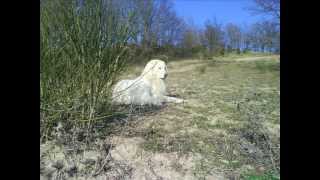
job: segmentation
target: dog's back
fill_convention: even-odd
[[[137,79],[131,80],[122,80],[116,84],[114,89],[113,92],[113,96],[112,98],[114,103],[121,104],[134,104],[139,105],[152,104],[152,100],[151,87],[147,83],[142,80],[138,78]]]

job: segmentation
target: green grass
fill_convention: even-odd
[[[259,175],[255,174],[246,174],[242,175],[242,179],[245,180],[280,180],[280,176],[277,174],[271,171],[272,172],[267,172],[263,174]]]
[[[276,62],[262,61],[256,61],[255,63],[256,69],[257,69],[263,73],[268,72],[279,71],[280,69],[280,62]]]

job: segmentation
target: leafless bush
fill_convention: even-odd
[[[270,134],[266,129],[265,122],[267,121],[266,116],[269,112],[274,110],[275,107],[267,106],[274,102],[270,100],[271,103],[269,104],[259,105],[252,103],[254,101],[260,101],[262,95],[257,93],[248,94],[244,99],[237,104],[237,107],[240,114],[240,118],[245,121],[245,125],[240,129],[236,131],[239,135],[239,141],[243,152],[251,158],[254,162],[261,163],[270,168],[276,171],[280,172],[280,137],[272,138]],[[272,96],[270,98],[271,100],[278,97]]]

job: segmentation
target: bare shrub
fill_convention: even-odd
[[[40,133],[43,138],[49,138],[54,126],[60,121],[67,126],[74,126],[90,128],[92,123],[114,115],[109,106],[110,99],[109,97],[111,88],[120,72],[124,69],[130,57],[129,51],[127,45],[128,39],[132,36],[132,32],[130,28],[131,18],[133,15],[129,10],[127,18],[120,15],[124,10],[116,6],[112,0],[102,1],[85,1],[80,6],[76,0],[68,1],[58,0],[56,1],[41,1],[40,28],[40,86],[41,94],[40,98],[41,104],[41,126]]]
[[[275,96],[261,97],[264,95],[257,93],[249,93],[243,100],[239,102],[237,106],[240,114],[240,118],[245,121],[243,127],[237,130],[240,138],[239,140],[243,153],[249,154],[249,158],[251,158],[254,162],[263,164],[268,168],[279,173],[280,169],[280,136],[276,137],[271,137],[270,133],[266,129],[265,124],[267,120],[266,116],[271,114],[272,110],[279,107],[274,107],[275,104],[279,105],[280,104],[275,102],[280,98]],[[264,98],[269,98],[267,103],[258,105],[252,102],[258,102]]]

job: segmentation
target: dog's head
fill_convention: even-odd
[[[156,78],[164,80],[168,75],[168,73],[167,68],[165,62],[161,60],[156,59],[148,62],[143,71],[142,76],[153,76],[151,77]]]

